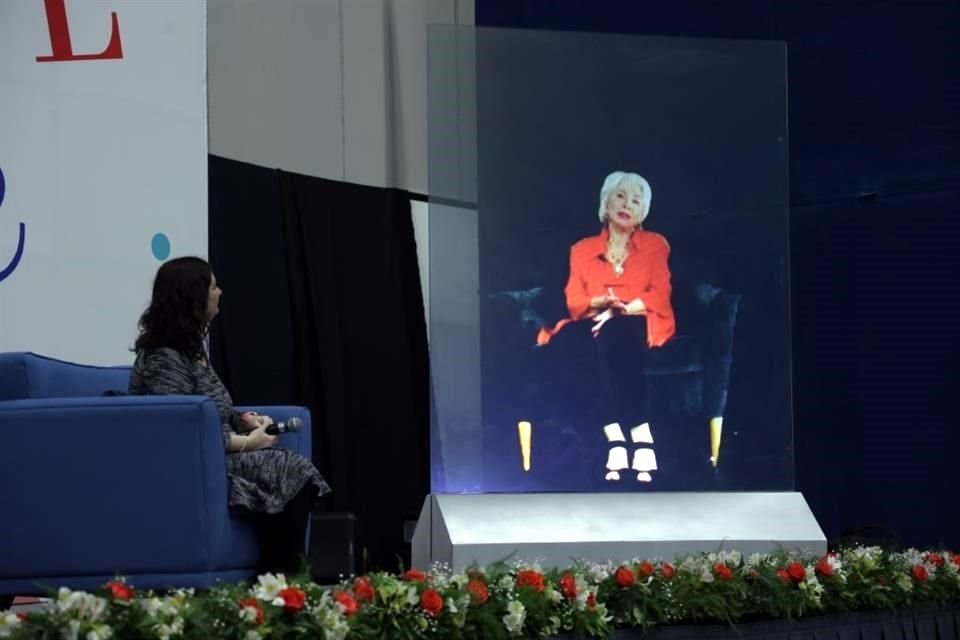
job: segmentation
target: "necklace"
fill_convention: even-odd
[[[611,265],[614,273],[617,278],[621,277],[624,272],[624,265],[629,255],[626,246],[624,246],[616,250],[610,244],[609,243],[607,249],[605,256],[607,260]]]

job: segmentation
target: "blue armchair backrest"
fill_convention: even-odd
[[[126,391],[128,387],[130,366],[103,367],[83,365],[59,360],[27,352],[0,353],[0,401],[5,400],[95,396],[100,396],[109,391]]]

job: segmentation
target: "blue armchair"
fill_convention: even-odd
[[[220,423],[214,402],[204,396],[147,396],[103,395],[127,389],[130,368],[84,366],[28,353],[0,353],[0,595],[41,593],[50,588],[91,589],[120,574],[137,588],[208,587],[219,581],[237,581],[253,576],[258,558],[258,547],[251,521],[231,514],[227,505],[228,484]],[[304,407],[246,407],[283,420],[297,415],[304,423],[303,431],[280,437],[280,444],[310,458],[310,414]]]

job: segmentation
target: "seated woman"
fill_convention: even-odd
[[[675,333],[675,318],[671,303],[671,279],[668,263],[670,248],[664,236],[642,229],[642,223],[649,213],[652,191],[647,181],[637,174],[617,171],[607,176],[600,191],[599,219],[603,227],[600,233],[583,239],[573,245],[570,252],[570,268],[565,293],[569,317],[561,320],[554,327],[540,329],[536,344],[562,350],[567,366],[561,367],[575,376],[572,387],[581,388],[585,379],[590,382],[589,398],[582,401],[596,404],[593,415],[605,422],[604,433],[611,446],[607,459],[607,480],[619,480],[621,470],[628,468],[627,449],[613,442],[626,442],[620,422],[625,421],[636,425],[630,431],[632,444],[652,445],[653,441],[647,416],[649,407],[642,369],[647,350],[663,346]],[[638,472],[637,481],[650,482],[657,467],[655,453],[650,445],[634,449],[632,468]]]
[[[209,264],[200,258],[184,257],[168,261],[159,268],[154,281],[151,303],[139,320],[139,333],[134,349],[136,356],[129,383],[129,391],[134,394],[159,395],[170,394],[207,395],[216,403],[222,426],[229,482],[229,508],[256,518],[262,556],[259,571],[295,572],[300,568],[309,516],[318,497],[330,492],[330,488],[312,463],[296,453],[273,447],[277,437],[266,432],[273,419],[251,413],[237,413],[229,394],[210,364],[205,346],[209,322],[218,314],[221,291]]]

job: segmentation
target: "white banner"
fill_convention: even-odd
[[[0,284],[0,351],[26,350],[89,364],[130,363],[137,320],[149,300],[153,274],[164,258],[181,255],[207,255],[207,175],[206,2],[202,0],[15,0],[0,2]]]

